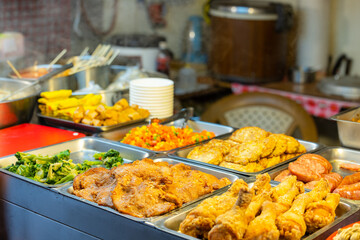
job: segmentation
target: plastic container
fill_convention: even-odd
[[[169,75],[170,66],[170,62],[173,57],[173,53],[168,49],[167,44],[165,41],[161,41],[159,44],[159,52],[156,59],[156,70],[161,73],[163,73]]]
[[[181,91],[189,92],[195,89],[197,84],[197,74],[195,70],[188,64],[187,64],[182,68],[180,69],[178,77],[178,84],[177,88],[183,90]]]

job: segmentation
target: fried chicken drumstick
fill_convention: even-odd
[[[310,203],[308,206],[304,216],[307,227],[307,232],[312,233],[321,228],[329,224],[334,221],[336,215],[335,212],[337,206],[338,206],[340,199],[340,195],[335,193],[328,193],[325,200],[324,200],[317,202]]]
[[[222,214],[231,209],[236,202],[239,194],[239,190],[249,185],[241,179],[237,179],[233,184],[228,191],[219,196],[216,196],[205,200],[201,203],[187,215],[185,220],[180,224],[180,231],[185,234],[195,237],[203,239],[208,239],[208,233],[214,225],[217,217]]]
[[[279,231],[276,226],[275,222],[277,215],[276,203],[274,203],[270,201],[265,201],[262,206],[262,211],[260,215],[256,217],[253,221],[252,220],[247,228],[247,230],[244,239],[249,240],[258,240],[262,239],[271,240],[275,240],[279,239],[280,234]]]
[[[309,204],[313,202],[322,200],[330,191],[330,187],[326,179],[321,179],[318,184],[311,192],[307,193],[300,194],[297,198],[293,203],[290,209],[283,214],[278,217],[276,222],[277,226],[280,231],[281,238],[292,240],[300,239],[306,232],[306,224],[303,216],[306,208]]]
[[[209,233],[209,239],[213,240],[218,239],[241,239],[245,233],[247,225],[250,221],[254,219],[256,215],[259,211],[263,202],[270,199],[270,191],[271,187],[270,182],[270,177],[268,174],[258,175],[253,187],[248,191],[252,194],[247,194],[246,191],[240,192],[237,203],[232,209],[223,214],[216,218],[216,224]]]
[[[247,208],[251,201],[253,194],[247,187],[240,188],[240,190],[238,199],[234,207],[230,210],[216,218],[216,224],[210,231],[208,236],[210,240],[237,239],[242,239],[242,238],[246,231],[248,223],[247,218],[243,216],[247,213],[246,212]]]

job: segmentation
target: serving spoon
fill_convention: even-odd
[[[41,84],[47,81],[53,77],[74,66],[73,65],[72,63],[69,64],[63,65],[62,67],[54,70],[42,76],[36,81],[31,84],[17,90],[9,94],[2,98],[0,98],[0,102],[4,101],[20,93],[21,92],[38,84]]]

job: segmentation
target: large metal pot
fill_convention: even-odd
[[[47,81],[41,84],[41,91],[53,91],[63,89],[70,89],[74,91],[78,89],[78,85],[76,77],[74,75],[70,75],[68,76],[54,78],[56,77],[54,77]],[[39,69],[44,69],[48,68],[49,64],[42,64],[44,65],[39,65],[30,67],[22,70],[20,70],[20,74],[25,73],[34,72],[38,70]],[[38,78],[30,78],[32,77],[27,78],[23,77],[24,80],[33,82],[38,80]],[[56,69],[62,67],[62,65],[54,65],[53,64],[52,69]],[[11,78],[17,78],[16,75],[10,75]]]
[[[0,129],[19,124],[29,122],[33,114],[36,103],[37,96],[40,92],[40,88],[37,84],[32,87],[28,87],[25,91],[14,96],[9,100],[4,101],[0,103]],[[18,80],[6,78],[0,78],[0,89],[3,91],[7,91],[12,92],[19,89],[31,84],[31,82],[22,80]]]

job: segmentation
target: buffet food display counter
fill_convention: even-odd
[[[272,239],[283,237],[290,239],[324,239],[340,228],[357,221],[360,216],[356,185],[360,180],[360,165],[356,165],[360,151],[343,147],[328,147],[321,144],[301,140],[282,134],[271,133],[256,127],[235,128],[196,120],[179,115],[162,122],[158,120],[148,122],[143,118],[133,122],[130,116],[135,116],[139,108],[130,107],[127,102],[120,100],[117,106],[108,107],[97,103],[82,112],[82,117],[92,111],[98,119],[104,122],[112,117],[109,111],[127,111],[128,122],[123,124],[113,124],[114,128],[94,125],[85,127],[86,121],[81,123],[72,118],[49,121],[49,117],[41,116],[47,124],[63,128],[69,127],[83,131],[89,129],[93,136],[89,137],[78,133],[71,138],[35,146],[40,147],[34,149],[19,147],[18,153],[0,157],[0,221],[4,223],[0,232],[1,239],[48,239],[134,239],[142,238],[151,239],[222,239],[232,234],[238,239],[252,239],[272,233]],[[75,108],[67,108],[62,114],[78,112],[80,100],[75,100]],[[43,114],[54,106],[48,97]],[[60,100],[56,107],[60,112],[59,104],[64,104],[66,100]],[[68,100],[69,106],[74,104],[74,100]],[[28,141],[36,141],[29,136]],[[121,112],[113,113],[116,117]],[[67,136],[74,134],[68,131]],[[250,231],[255,227],[258,231]]]

